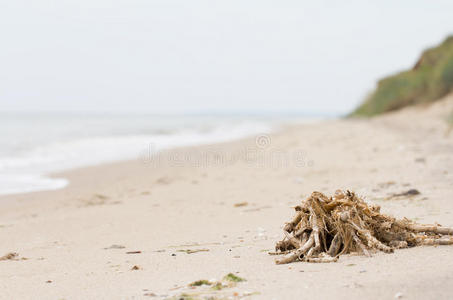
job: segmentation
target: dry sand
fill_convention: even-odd
[[[405,299],[451,299],[453,295],[453,246],[421,247],[397,251],[393,254],[376,254],[371,258],[350,255],[341,257],[338,263],[275,265],[273,257],[266,254],[282,236],[282,224],[294,213],[290,207],[315,190],[331,194],[338,188],[354,190],[371,202],[381,205],[384,212],[400,217],[406,216],[423,223],[438,223],[453,227],[453,134],[446,138],[447,125],[441,118],[453,108],[452,96],[428,108],[412,108],[370,120],[339,120],[287,128],[268,137],[251,138],[219,145],[180,149],[165,153],[151,162],[146,159],[85,168],[57,175],[69,178],[72,183],[64,190],[0,197],[0,256],[12,252],[19,253],[19,260],[0,260],[0,299],[156,299],[188,292],[197,292],[208,288],[186,289],[188,283],[201,279],[219,279],[231,272],[248,280],[233,287],[216,292],[219,297],[228,296],[262,299],[392,299],[401,296]],[[422,195],[386,199],[390,195],[411,189],[418,189]],[[189,254],[179,251],[205,249],[210,251]],[[126,254],[130,251],[142,251],[137,254]],[[130,270],[137,265],[140,270]]]

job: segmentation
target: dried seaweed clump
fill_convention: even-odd
[[[296,261],[315,262],[334,262],[338,260],[339,255],[354,252],[358,252],[368,256],[373,252],[380,251],[391,253],[394,249],[412,247],[420,245],[448,245],[453,244],[453,229],[434,225],[421,225],[406,219],[398,220],[380,213],[380,207],[375,205],[369,205],[362,199],[352,192],[338,190],[333,197],[329,198],[320,192],[315,192],[300,205],[295,207],[296,215],[284,228],[285,235],[284,239],[276,244],[276,253],[270,254],[286,254],[282,258],[277,260],[276,264],[284,264]]]

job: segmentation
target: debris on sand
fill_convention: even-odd
[[[172,183],[171,179],[170,179],[167,177],[162,177],[158,178],[155,182],[158,184],[164,185],[168,185],[168,184]]]
[[[188,286],[192,287],[195,287],[204,285],[208,285],[209,286],[213,284],[213,283],[209,282],[211,281],[205,280],[200,280],[193,282]]]
[[[269,254],[287,254],[282,258],[277,260],[276,264],[285,264],[297,261],[320,263],[334,262],[338,260],[339,255],[354,252],[359,252],[370,257],[371,252],[380,251],[391,253],[395,249],[411,247],[422,245],[453,245],[453,229],[434,225],[422,225],[405,218],[401,220],[380,213],[380,206],[370,205],[351,191],[342,191],[338,190],[333,197],[329,198],[320,192],[315,192],[299,205],[295,207],[296,215],[284,228],[285,236],[283,240],[276,243],[276,253]]]
[[[379,188],[386,189],[390,187],[391,186],[396,185],[396,182],[394,181],[386,181],[388,182],[379,183],[378,186]]]
[[[232,273],[228,273],[230,274],[225,275],[222,280],[218,281],[214,279],[210,280],[203,279],[195,281],[191,283],[186,286],[185,290],[181,291],[180,288],[176,288],[180,290],[179,295],[172,297],[166,298],[170,300],[193,299],[236,299],[240,296],[238,292],[234,290],[241,282],[245,282],[246,280]],[[243,297],[257,294],[256,292],[254,293],[245,293],[241,295]]]
[[[133,271],[140,270],[141,269],[140,266],[136,265],[135,265],[130,269]]]
[[[144,294],[144,296],[149,297],[158,297],[158,295],[152,292],[148,292]]]
[[[109,198],[108,196],[101,194],[94,194],[93,196],[98,199],[103,200],[108,200]]]
[[[411,198],[415,196],[421,195],[421,192],[416,189],[410,189],[403,192],[390,194],[390,195],[384,198],[383,200],[389,200],[406,198]]]
[[[248,205],[248,202],[238,202],[240,203],[236,203],[235,202],[234,207],[243,207]]]
[[[114,245],[112,245],[109,247],[104,248],[104,250],[115,249],[125,249],[126,247],[122,245],[112,244]]]
[[[0,261],[11,260],[17,259],[18,255],[18,253],[12,252],[10,253],[9,253],[1,257],[0,256]]]
[[[394,194],[389,198],[398,197],[407,197],[419,195],[422,194],[416,189],[410,189],[404,192]]]
[[[233,274],[234,273],[230,273],[228,274],[224,277],[225,282],[226,281],[233,282],[242,282],[246,280],[242,278]]]
[[[211,250],[207,249],[179,249],[181,250],[177,250],[177,252],[183,252],[187,254],[192,254],[200,252],[208,252]]]

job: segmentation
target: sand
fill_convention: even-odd
[[[351,189],[364,196],[368,201],[382,206],[382,211],[398,217],[406,216],[422,223],[438,223],[453,227],[453,135],[446,136],[447,126],[442,117],[453,108],[453,95],[429,107],[416,107],[369,120],[338,120],[287,127],[269,136],[260,136],[222,144],[178,149],[166,152],[151,161],[145,157],[132,161],[90,167],[54,175],[68,178],[72,183],[63,190],[0,197],[0,257],[12,251],[19,253],[18,259],[0,261],[0,299],[159,299],[187,292],[206,291],[207,287],[188,289],[187,284],[200,279],[220,279],[230,272],[248,280],[215,293],[219,296],[259,299],[394,299],[451,299],[453,291],[453,246],[426,247],[398,250],[392,254],[376,253],[371,258],[354,255],[342,256],[338,263],[275,265],[273,257],[266,254],[282,236],[282,227],[293,213],[291,207],[315,190],[331,194],[337,189]],[[393,194],[403,192],[413,187],[422,193],[416,196],[387,198]],[[190,254],[180,250],[205,250]]]

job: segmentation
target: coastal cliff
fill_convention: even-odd
[[[384,78],[379,81],[375,90],[370,95],[351,115],[354,116],[371,116],[391,111],[397,110],[404,107],[416,104],[433,102],[441,98],[453,90],[453,36],[449,36],[444,42],[438,46],[425,50],[413,68],[388,77]]]

